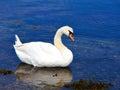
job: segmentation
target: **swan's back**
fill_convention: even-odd
[[[51,67],[54,63],[56,65],[58,64],[56,63],[61,64],[61,61],[63,58],[61,54],[57,48],[53,45],[49,43],[41,42],[32,42],[28,43],[25,43],[21,45],[15,46],[14,44],[15,50],[18,56],[22,61],[22,62],[34,65],[35,66],[41,66],[41,67],[45,65],[46,67],[46,65],[50,66],[51,64]]]

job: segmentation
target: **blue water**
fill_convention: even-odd
[[[75,41],[74,43],[69,40],[66,36],[63,37],[63,41],[67,47],[68,47],[72,50],[74,55],[74,59],[72,63],[69,67],[72,73],[72,81],[76,81],[80,79],[87,79],[93,77],[95,81],[102,81],[107,83],[111,82],[116,85],[108,90],[119,90],[120,88],[120,47],[119,49],[120,43],[120,0],[56,0],[1,0],[0,3],[0,43],[1,41],[0,48],[0,68],[4,68],[16,71],[16,69],[21,62],[17,57],[14,51],[13,46],[15,40],[14,37],[15,34],[18,34],[22,42],[41,41],[53,43],[53,38],[55,33],[58,28],[65,25],[69,25],[74,29]],[[7,88],[15,89],[17,88],[21,90],[24,89],[28,90],[34,88],[34,86],[29,85],[25,83],[21,82],[17,79],[15,75],[0,75],[0,89],[9,89]],[[68,89],[62,88],[60,88],[66,90]]]

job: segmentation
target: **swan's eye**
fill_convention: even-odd
[[[74,35],[69,29],[68,32],[69,30],[69,35]]]
[[[74,36],[74,35],[70,30],[69,33],[69,38],[74,42],[75,41]]]
[[[69,29],[68,32],[69,30],[69,38],[74,42],[75,41],[73,31],[72,33]]]

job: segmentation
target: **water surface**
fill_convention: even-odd
[[[120,29],[119,31],[120,25],[120,0],[104,0],[106,1],[98,0],[91,0],[93,1],[85,0],[76,1],[74,0],[56,0],[58,1],[52,0],[16,0],[1,0],[0,3],[0,43],[1,41],[0,48],[0,68],[4,68],[16,71],[19,66],[21,62],[17,57],[14,51],[13,46],[15,40],[14,37],[15,34],[18,34],[22,42],[41,41],[53,43],[53,38],[55,33],[58,28],[64,25],[69,25],[74,29],[75,41],[74,43],[69,40],[68,37],[63,36],[63,42],[72,50],[74,55],[74,59],[72,63],[69,67],[72,76],[72,82],[81,79],[87,79],[93,77],[96,82],[101,81],[107,83],[111,82],[116,85],[108,90],[120,90],[120,69],[119,71],[120,65]],[[24,89],[29,90],[36,89],[35,84],[29,84],[20,80],[13,74],[11,75],[0,75],[0,89],[16,89],[20,90]],[[55,90],[59,89],[64,90],[68,90],[65,88],[51,87],[52,89],[55,88]]]

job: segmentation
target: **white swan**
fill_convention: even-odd
[[[71,27],[67,26],[64,26],[59,29],[58,30],[55,35],[54,40],[54,45],[49,43],[41,42],[31,42],[22,44],[22,43],[17,35],[16,34],[16,39],[14,47],[16,53],[20,60],[25,63],[30,64],[34,66],[41,67],[65,67],[69,65],[72,61],[73,59],[73,55],[71,51],[72,50],[70,50],[63,44],[61,40],[61,36],[64,34],[70,37],[71,40],[74,41],[73,30]]]

